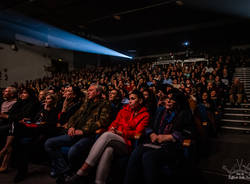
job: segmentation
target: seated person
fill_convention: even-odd
[[[83,102],[82,97],[83,97],[83,93],[81,92],[80,88],[77,87],[67,86],[64,91],[63,95],[64,99],[62,107],[61,112],[59,112],[58,119],[59,117],[57,127],[62,127],[61,131],[58,132],[58,134],[60,134],[65,131],[65,129],[67,125],[66,123],[67,123],[72,115],[79,109]]]
[[[21,92],[19,99],[11,110],[9,114],[9,121],[10,123],[9,134],[7,137],[5,145],[0,152],[0,157],[3,157],[3,160],[2,165],[0,171],[2,172],[7,170],[8,164],[12,150],[12,144],[15,136],[16,130],[25,125],[23,125],[24,122],[29,120],[29,121],[33,120],[33,119],[39,108],[39,104],[38,101],[35,96],[35,92],[32,89],[28,88],[24,88]],[[19,180],[19,176],[24,175],[18,172],[16,178],[15,176],[15,181]]]
[[[244,91],[244,87],[243,83],[241,83],[239,78],[234,78],[233,83],[231,86],[230,90],[229,91],[229,100],[231,104],[231,105],[235,106],[236,104],[236,106],[240,105],[243,101],[243,97],[245,92]]]
[[[122,108],[123,104],[121,102],[122,99],[120,91],[116,89],[113,89],[109,91],[109,101],[111,104],[112,112],[111,117],[111,121],[115,120],[116,117],[118,113]]]
[[[88,175],[90,170],[97,165],[97,169],[96,173],[95,182],[97,184],[106,183],[110,168],[112,160],[114,154],[119,155],[127,155],[131,150],[132,143],[131,142],[135,137],[142,133],[149,122],[150,115],[146,108],[143,104],[143,97],[142,93],[137,90],[133,90],[135,91],[130,92],[129,99],[129,105],[127,105],[121,110],[119,112],[116,118],[109,127],[109,131],[101,135],[97,140],[91,149],[89,153],[87,158],[82,166],[77,172],[76,174],[67,180],[66,179],[66,184],[73,184],[80,183]]]
[[[8,134],[9,126],[9,113],[11,110],[14,104],[16,103],[17,99],[17,92],[16,88],[12,87],[7,87],[3,92],[3,97],[4,101],[1,105],[0,120],[0,135],[2,136],[6,136]]]
[[[39,90],[38,99],[39,103],[41,108],[43,108],[45,101],[46,96],[47,94],[47,90],[41,90],[40,92]]]
[[[207,127],[208,132],[205,132],[209,135],[216,135],[217,130],[217,126],[215,120],[215,114],[214,112],[216,111],[215,107],[212,103],[210,96],[207,92],[203,92],[202,96],[202,100],[198,103],[197,108],[195,114],[200,117],[199,118],[203,127]]]
[[[182,144],[184,137],[184,130],[190,128],[191,128],[191,124],[192,114],[187,101],[182,93],[174,90],[174,92],[165,97],[161,106],[157,109],[155,117],[150,127],[146,129],[146,139],[144,144],[142,144],[135,148],[130,157],[128,165],[124,183],[127,184],[145,183],[147,184],[160,183],[160,176],[159,172],[162,167],[166,165],[174,164],[176,161],[182,155]],[[144,180],[142,181],[142,177]]]
[[[105,129],[109,127],[110,111],[111,111],[110,104],[106,102],[101,98],[102,92],[102,86],[97,84],[93,84],[88,88],[87,97],[87,101],[84,103],[82,105],[74,115],[70,118],[66,128],[67,129],[67,133],[63,135],[54,137],[49,139],[45,143],[45,149],[49,156],[50,157],[52,166],[58,177],[57,178],[58,182],[64,179],[64,174],[71,170],[77,169],[81,163],[84,154],[87,154],[89,150],[94,143],[96,139],[96,131],[100,129]],[[62,146],[70,146],[68,153],[68,163],[61,151]]]
[[[18,153],[16,156],[16,166],[18,170],[18,173],[14,181],[14,182],[18,182],[23,180],[26,176],[28,171],[28,165],[30,160],[35,156],[37,161],[37,158],[42,159],[45,154],[44,153],[43,145],[46,140],[47,139],[55,134],[57,118],[58,113],[56,108],[57,96],[54,94],[47,94],[45,100],[44,105],[40,111],[36,115],[33,119],[22,121],[20,125],[15,128],[13,134],[17,143],[17,147],[16,152]]]

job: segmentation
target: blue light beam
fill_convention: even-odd
[[[57,28],[53,26],[40,22],[24,16],[15,14],[12,12],[2,12],[0,15],[0,26],[4,28],[5,32],[7,31],[13,32],[15,39],[32,44],[42,46],[47,46],[51,47],[77,51],[98,54],[113,56],[121,57],[125,58],[132,59],[132,57],[121,53],[93,42],[81,37],[65,31]]]

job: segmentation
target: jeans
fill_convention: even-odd
[[[56,174],[61,174],[70,169],[78,169],[82,163],[81,161],[84,161],[84,153],[86,156],[91,147],[94,143],[95,139],[95,137],[88,137],[76,136],[72,137],[68,135],[62,135],[60,136],[55,137],[48,139],[45,143],[45,149],[49,156],[51,160],[53,169],[55,169]],[[63,147],[64,146],[69,146],[70,148],[67,155],[68,163],[67,162],[62,152],[61,151],[61,147]]]
[[[142,183],[149,184],[160,183],[160,170],[164,165],[171,164],[175,162],[177,158],[176,153],[175,151],[167,151],[167,150],[163,148],[157,149],[146,147],[142,145],[140,145],[133,151],[130,157],[127,168],[126,175],[125,174],[124,184],[135,184]],[[163,183],[167,182],[167,180]]]

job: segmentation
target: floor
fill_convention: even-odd
[[[212,145],[211,150],[211,154],[207,156],[202,158],[198,164],[199,169],[208,184],[250,184],[250,180],[240,180],[236,179],[232,180],[228,179],[229,175],[228,171],[236,170],[241,171],[239,168],[243,168],[243,166],[249,167],[249,170],[243,169],[243,170],[249,173],[249,179],[250,177],[250,134],[225,133],[218,136],[218,137],[210,140]],[[49,169],[48,165],[44,164],[43,165],[31,164],[29,169],[29,173],[26,179],[19,184],[56,184],[55,179],[49,176]],[[13,167],[6,173],[0,173],[0,184],[12,184],[16,171]]]

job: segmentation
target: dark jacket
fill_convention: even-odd
[[[74,127],[75,129],[79,129],[83,131],[84,136],[92,135],[95,134],[96,130],[103,128],[105,129],[109,126],[110,120],[110,118],[111,108],[109,103],[101,99],[97,102],[89,101],[85,101],[87,102],[83,103],[79,110],[70,118],[68,123],[67,128]]]
[[[9,118],[10,122],[16,122],[23,119],[24,118],[28,118],[32,120],[33,120],[36,114],[39,110],[39,105],[38,101],[29,99],[31,100],[19,100],[14,104],[9,113]]]
[[[178,113],[174,112],[175,113],[172,118],[172,121],[170,118],[168,119],[165,118],[163,121],[168,125],[168,129],[169,129],[167,134],[172,134],[176,141],[176,143],[181,144],[185,138],[191,138],[193,132],[192,121],[192,112],[188,109],[184,109],[179,112]],[[155,117],[152,122],[150,127],[148,128],[146,128],[146,135],[148,139],[149,142],[151,142],[149,136],[151,135],[150,134],[154,133],[158,134],[160,127],[162,116],[165,111],[165,108],[161,106],[157,109],[155,116]],[[168,144],[170,143],[163,143],[163,145]],[[168,124],[166,121],[168,121],[171,120]]]
[[[59,123],[62,125],[63,125],[68,122],[71,116],[74,115],[74,114],[80,107],[82,103],[80,102],[78,102],[74,104],[67,109],[66,112],[60,112],[58,116]]]

